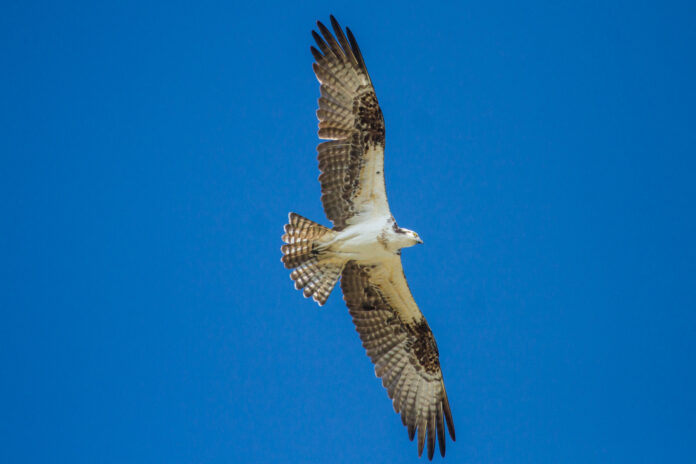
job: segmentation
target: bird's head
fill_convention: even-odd
[[[408,247],[413,246],[417,244],[422,244],[423,242],[419,235],[414,231],[407,229],[399,228],[397,232],[405,238],[401,242],[403,243],[402,247]]]

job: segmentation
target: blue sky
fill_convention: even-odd
[[[305,2],[301,7],[282,2],[117,3],[18,3],[4,7],[0,20],[2,110],[0,114],[0,181],[2,277],[0,461],[76,463],[416,462],[416,453],[364,353],[337,288],[321,310],[295,290],[280,260],[280,236],[289,210],[327,224],[321,208],[315,150],[317,82],[311,71],[310,30],[331,13],[353,30],[362,49],[387,121],[386,183],[392,210],[400,225],[418,231],[426,244],[403,252],[409,284],[438,341],[458,438],[447,450],[448,462],[487,463],[696,462],[696,349],[695,86],[696,7],[690,2],[470,2],[409,7],[399,2],[349,2]]]

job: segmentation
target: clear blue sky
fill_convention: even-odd
[[[696,90],[696,9],[693,2],[471,2],[408,7],[399,2],[321,2],[292,6],[285,2],[119,3],[109,6],[67,2],[5,5],[0,20],[0,181],[2,277],[0,461],[46,463],[416,462],[416,452],[362,349],[338,288],[321,310],[295,290],[280,260],[280,235],[290,210],[327,224],[321,207],[315,151],[317,82],[311,70],[310,29],[333,13],[356,33],[376,88],[387,124],[387,191],[399,225],[419,231],[426,244],[403,252],[405,273],[438,341],[459,441],[448,445],[446,461],[473,463],[625,463],[696,462],[696,215]]]

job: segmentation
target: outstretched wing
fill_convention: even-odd
[[[440,367],[437,345],[428,324],[414,301],[403,273],[400,257],[396,255],[387,262],[374,265],[359,264],[354,261],[348,262],[342,273],[341,284],[345,300],[364,347],[375,366],[376,375],[381,378],[396,411],[401,414],[403,424],[407,427],[410,440],[418,433],[418,451],[420,457],[427,437],[429,460],[433,457],[436,432],[441,455],[445,455],[445,420],[451,437],[455,441],[454,426]]]
[[[312,66],[321,86],[317,116],[319,120],[319,138],[331,140],[317,146],[323,209],[337,231],[349,225],[358,222],[366,216],[380,215],[386,217],[390,215],[384,184],[383,163],[385,140],[385,130],[383,116],[360,50],[350,29],[346,29],[347,39],[335,18],[331,15],[331,23],[336,37],[320,22],[316,22],[323,37],[315,31],[311,31],[319,49],[310,47],[316,61]]]

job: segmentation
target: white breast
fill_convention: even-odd
[[[336,238],[331,245],[331,250],[342,255],[348,259],[352,259],[360,261],[372,261],[393,254],[393,251],[388,250],[385,246],[386,230],[391,230],[391,224],[383,218],[375,218],[375,219],[348,226],[347,228],[337,234]]]

